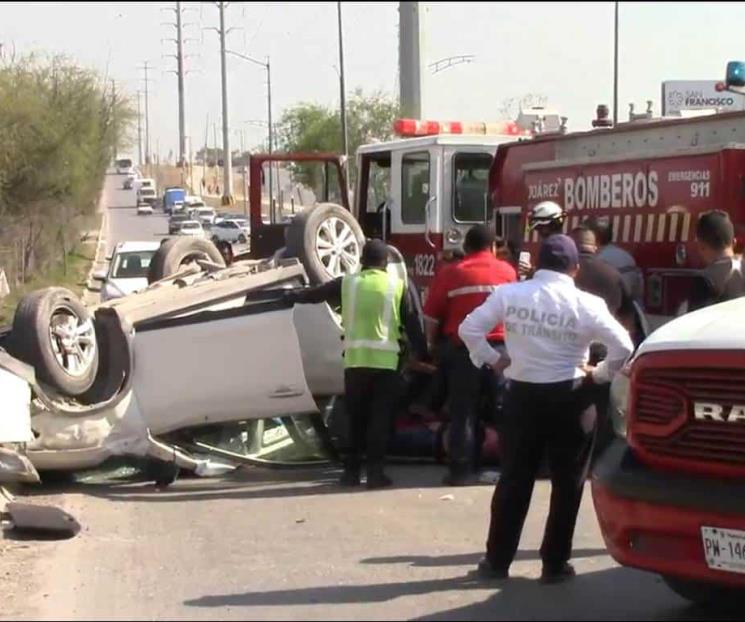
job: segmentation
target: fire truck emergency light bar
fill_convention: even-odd
[[[511,136],[530,135],[529,131],[523,130],[513,121],[508,121],[488,123],[484,122],[467,122],[453,121],[447,122],[410,119],[399,119],[394,122],[394,131],[397,136],[405,137],[424,136],[442,134],[466,134],[489,135],[504,135]]]

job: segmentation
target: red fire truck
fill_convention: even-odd
[[[363,145],[357,152],[358,177],[352,207],[345,191],[346,177],[342,159],[333,154],[264,154],[251,157],[250,171],[251,257],[269,257],[285,245],[284,255],[301,257],[312,281],[322,281],[356,270],[364,237],[379,237],[398,248],[406,260],[409,274],[424,296],[439,263],[452,251],[460,248],[466,232],[474,223],[485,222],[493,217],[488,185],[490,170],[499,145],[531,138],[532,133],[524,127],[530,118],[552,116],[542,109],[525,112],[521,122],[475,123],[399,120],[394,127],[400,139]],[[266,182],[283,174],[314,190],[312,202],[288,201],[288,193],[275,189],[273,196],[266,197]]]
[[[565,134],[556,123],[550,133],[511,121],[494,124],[401,120],[395,124],[401,139],[361,146],[357,154],[358,179],[351,214],[344,209],[348,207],[343,164],[332,154],[260,156],[252,159],[252,193],[260,194],[261,167],[281,160],[314,159],[325,166],[323,202],[332,201],[339,209],[326,203],[309,210],[315,216],[296,218],[289,212],[277,219],[261,204],[260,196],[252,197],[252,255],[266,256],[282,246],[287,226],[298,231],[286,235],[291,254],[321,257],[310,278],[326,279],[356,268],[363,237],[380,237],[399,248],[423,297],[440,262],[461,246],[465,232],[473,223],[493,221],[497,232],[535,254],[538,240],[528,234],[526,218],[533,205],[547,198],[561,203],[568,212],[567,231],[590,215],[612,220],[615,243],[632,253],[644,275],[644,307],[654,328],[679,313],[689,290],[691,277],[701,264],[692,240],[696,219],[702,211],[717,208],[729,211],[739,232],[745,233],[745,194],[743,176],[745,161],[745,112],[688,118],[644,119],[620,124],[615,128]],[[544,120],[549,113],[533,110],[533,117]]]
[[[700,117],[634,121],[616,127],[542,138],[500,146],[490,174],[490,192],[497,215],[497,229],[507,235],[519,238],[528,250],[534,251],[537,238],[530,236],[525,226],[525,216],[534,205],[543,200],[554,200],[564,206],[569,215],[565,226],[569,230],[590,215],[611,219],[613,226],[614,242],[631,253],[644,274],[645,286],[644,305],[652,326],[676,315],[689,290],[691,277],[701,264],[692,240],[696,221],[702,211],[717,208],[729,212],[738,229],[745,230],[745,112]]]

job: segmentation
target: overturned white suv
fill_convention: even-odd
[[[175,463],[202,474],[215,472],[215,458],[257,463],[283,440],[271,424],[272,419],[284,421],[284,433],[307,447],[332,451],[323,421],[334,409],[335,397],[343,393],[343,345],[340,318],[327,304],[291,306],[284,301],[284,290],[310,284],[302,261],[292,258],[237,262],[227,268],[215,246],[205,239],[177,238],[166,241],[155,254],[150,265],[150,286],[145,290],[86,309],[71,292],[61,288],[45,288],[26,297],[18,307],[12,327],[0,335],[0,367],[24,377],[32,389],[31,421],[34,437],[25,447],[25,453],[38,470],[75,470],[96,467],[115,454],[145,456]],[[403,258],[392,247],[390,269],[406,279]],[[360,249],[364,241],[361,232],[356,232]]]

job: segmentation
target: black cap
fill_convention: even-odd
[[[545,269],[563,273],[567,273],[576,268],[579,261],[577,248],[575,242],[569,237],[563,234],[554,234],[543,241],[539,251],[538,264],[538,269]]]
[[[375,267],[386,268],[388,261],[388,248],[385,242],[379,239],[371,239],[366,242],[362,250],[361,263],[363,267]]]

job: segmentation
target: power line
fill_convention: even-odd
[[[142,126],[141,101],[141,97],[142,91],[137,90],[137,105],[138,135],[138,162],[141,167],[143,163],[142,136]]]
[[[218,32],[220,39],[221,77],[222,105],[223,162],[223,188],[222,205],[230,205],[234,204],[233,191],[233,176],[230,143],[228,100],[226,44],[226,35],[237,28],[226,28],[225,11],[229,3],[223,1],[215,2],[219,11],[219,28],[207,28]]]
[[[169,7],[161,10],[173,11],[176,18],[176,22],[166,22],[162,24],[176,28],[176,38],[163,39],[176,43],[176,54],[167,56],[173,56],[177,62],[177,70],[173,72],[177,75],[178,85],[179,134],[179,165],[184,166],[187,160],[186,143],[185,86],[185,77],[186,73],[184,63],[186,57],[184,53],[184,45],[185,41],[183,33],[184,27],[190,24],[183,24],[183,14],[187,9],[182,6],[183,2],[177,1],[175,7]]]
[[[151,164],[151,149],[149,125],[149,84],[151,81],[148,76],[148,72],[151,68],[149,61],[145,60],[143,65],[139,68],[144,71],[144,75],[143,82],[144,80],[145,110],[145,164]]]

